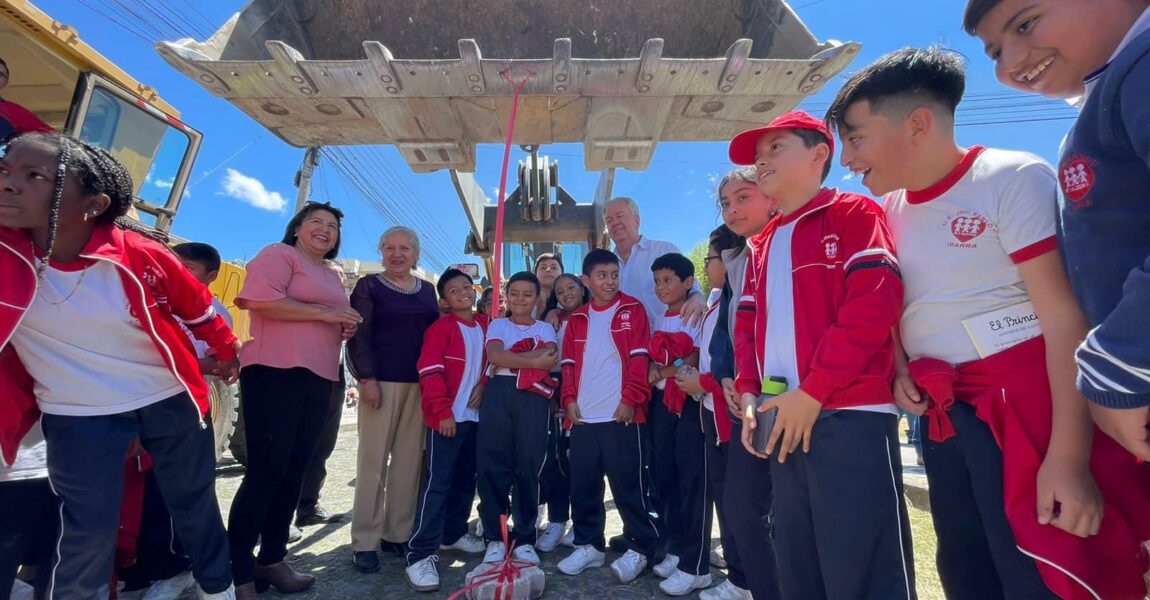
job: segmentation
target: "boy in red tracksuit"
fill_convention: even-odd
[[[559,571],[573,576],[590,567],[603,567],[605,540],[604,474],[611,485],[613,499],[623,522],[623,536],[629,549],[610,566],[615,576],[625,584],[639,576],[655,553],[658,537],[648,500],[649,485],[643,467],[646,413],[650,395],[648,380],[648,355],[649,327],[645,308],[638,300],[619,291],[619,258],[611,252],[599,248],[588,253],[583,261],[583,281],[591,291],[592,301],[575,311],[568,320],[563,342],[562,361],[562,402],[572,425],[570,440],[571,495],[575,551],[558,564]]]
[[[657,319],[649,347],[649,383],[655,386],[648,417],[652,440],[651,468],[654,474],[657,497],[663,502],[657,508],[666,530],[667,556],[652,570],[661,578],[660,589],[668,595],[679,596],[711,586],[709,558],[711,511],[707,497],[706,466],[702,449],[703,435],[698,401],[677,386],[675,374],[698,366],[701,326],[690,327],[680,312],[694,286],[694,264],[679,253],[668,253],[657,258],[651,266],[657,298],[667,306],[667,311]]]
[[[780,202],[780,212],[750,243],[752,252],[736,318],[736,387],[745,404],[754,407],[765,379],[782,376],[790,389],[762,403],[758,412],[774,411],[775,422],[764,453],[753,449],[754,408],[744,414],[743,444],[759,457],[778,456],[771,469],[774,492],[774,535],[782,595],[789,598],[915,599],[909,524],[903,496],[896,410],[891,391],[894,349],[891,332],[902,310],[903,288],[890,237],[878,204],[866,197],[821,187],[829,170],[834,143],[825,124],[800,110],[780,116],[766,126],[736,135],[728,151],[734,164],[755,164],[759,190]]]
[[[476,490],[476,444],[479,415],[477,407],[482,397],[485,361],[484,344],[486,331],[485,322],[475,318],[472,312],[476,294],[470,275],[453,268],[447,270],[436,284],[440,297],[450,312],[437,321],[426,331],[418,364],[424,419],[430,431],[426,441],[427,474],[420,494],[416,517],[408,544],[406,581],[414,591],[436,591],[439,586],[436,551],[442,548],[478,554],[484,551],[483,541],[468,532],[468,520]]]

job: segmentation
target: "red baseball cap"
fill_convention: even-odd
[[[794,129],[805,129],[814,130],[822,134],[826,139],[833,160],[835,147],[833,137],[824,121],[815,118],[803,110],[793,110],[777,117],[765,126],[743,132],[734,137],[730,143],[728,151],[731,162],[738,165],[751,165],[755,164],[756,147],[758,142],[763,135],[772,131]]]

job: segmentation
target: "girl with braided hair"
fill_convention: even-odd
[[[177,318],[215,351],[220,361],[217,374],[231,383],[238,376],[237,339],[213,308],[211,295],[164,245],[118,225],[134,198],[131,178],[123,166],[106,151],[60,134],[26,134],[10,142],[0,158],[0,293],[0,448],[5,466],[13,463],[19,443],[39,418],[46,441],[48,479],[60,502],[61,523],[47,596],[56,600],[89,600],[105,592],[112,573],[123,486],[124,460],[136,440],[149,455],[176,531],[191,559],[201,598],[234,599],[227,542],[214,491],[214,446],[208,410],[208,387],[200,373],[192,345],[179,326]]]

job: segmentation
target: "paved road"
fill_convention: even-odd
[[[404,581],[402,559],[391,555],[382,556],[380,573],[365,575],[355,571],[351,563],[349,512],[352,506],[357,438],[355,427],[355,410],[347,410],[345,414],[337,447],[328,464],[329,476],[323,492],[322,504],[333,512],[346,515],[342,522],[305,528],[303,539],[290,547],[290,562],[295,569],[315,575],[318,581],[313,589],[305,593],[283,596],[300,600],[346,600],[364,598],[376,598],[386,600],[446,598],[462,585],[465,574],[478,564],[481,557],[444,553],[439,564],[441,592],[421,594],[410,591]],[[598,600],[666,597],[658,589],[658,579],[650,572],[629,585],[620,585],[611,575],[609,569],[592,569],[577,577],[570,577],[557,572],[556,563],[571,551],[561,546],[555,553],[541,554],[547,579],[545,598],[572,599],[594,598]],[[218,468],[217,491],[225,517],[242,476],[242,467],[227,459]],[[609,502],[607,536],[621,533],[621,523]],[[913,466],[914,452],[904,447],[904,462],[908,457]],[[716,584],[722,580],[723,572],[716,569],[712,571]],[[264,598],[276,598],[282,595],[270,590]],[[613,560],[618,554],[609,552],[608,561]],[[719,539],[717,527],[712,537]],[[921,471],[916,467],[907,467],[912,471]],[[477,515],[473,512],[472,523]]]

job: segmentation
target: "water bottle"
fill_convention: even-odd
[[[762,454],[767,454],[767,444],[777,416],[777,409],[773,408],[765,412],[759,412],[758,408],[765,402],[787,391],[788,385],[785,377],[771,376],[764,379],[762,384],[761,393],[756,400],[754,408],[755,412],[756,426],[754,430],[753,443],[754,449]]]

